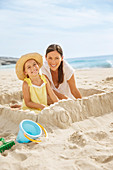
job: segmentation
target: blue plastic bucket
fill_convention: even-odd
[[[24,120],[20,122],[19,126],[19,130],[16,140],[18,143],[27,143],[31,141],[30,139],[33,139],[34,140],[41,136],[42,132],[42,130],[38,124],[31,120]],[[29,138],[24,137],[26,136]]]

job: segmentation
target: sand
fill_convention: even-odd
[[[15,144],[12,148],[6,151],[2,154],[0,154],[0,170],[45,170],[90,170],[112,170],[113,164],[113,100],[113,68],[100,68],[98,69],[75,70],[77,85],[82,95],[82,99],[72,100],[63,100],[50,106],[46,108],[37,115],[32,112],[13,109],[14,110],[10,109],[10,104],[15,102],[21,103],[22,99],[22,82],[18,80],[15,73],[13,69],[4,69],[0,70],[0,129],[0,137],[4,137],[5,141],[9,141],[14,140]],[[39,123],[45,127],[48,133],[48,138],[45,139],[44,132],[40,138],[43,141],[39,143],[19,143],[15,141],[17,137],[19,130],[19,125],[21,121],[27,119],[29,119]]]

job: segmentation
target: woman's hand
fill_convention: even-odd
[[[69,86],[72,94],[76,99],[78,98],[82,98],[82,97],[77,87],[76,88],[76,84],[74,75],[74,73],[68,81]]]

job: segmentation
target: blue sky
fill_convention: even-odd
[[[53,43],[58,43],[63,49],[65,58],[93,56],[102,55],[113,54],[113,0],[0,0],[0,56],[4,56],[19,57],[24,54],[31,52],[38,52],[43,55],[45,55],[45,51],[48,46]]]

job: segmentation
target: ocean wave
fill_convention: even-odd
[[[109,67],[113,67],[113,61],[107,60],[106,62],[108,63]]]
[[[108,60],[105,61],[96,63],[93,63],[92,66],[93,67],[106,68],[112,68],[113,66],[113,65],[112,61]]]
[[[76,69],[89,68],[112,68],[113,66],[113,59],[110,60],[106,59],[104,59],[100,58],[102,59],[95,58],[97,59],[88,60],[90,59],[86,60],[80,60],[80,63],[78,59],[77,62],[74,58],[74,60],[70,60],[69,63],[72,67]]]

